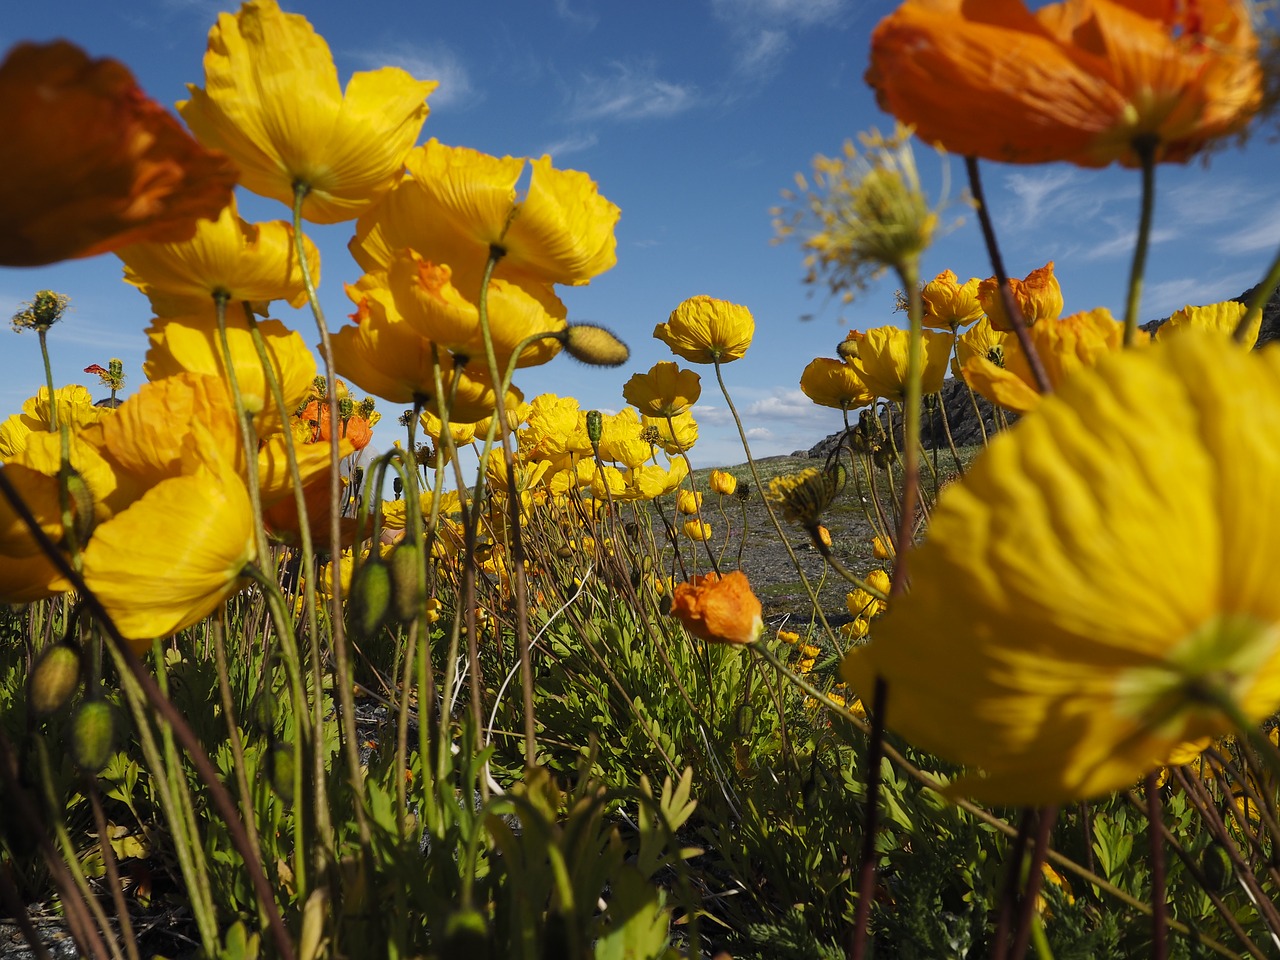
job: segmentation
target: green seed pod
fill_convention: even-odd
[[[602,416],[599,410],[588,410],[585,416],[586,431],[588,438],[593,445],[599,445],[602,434]]]
[[[348,613],[352,631],[359,637],[369,637],[378,631],[386,621],[391,611],[392,595],[392,575],[387,563],[375,552],[358,569],[352,582]]]
[[[420,573],[423,567],[422,555],[412,542],[406,541],[395,548],[391,554],[389,563],[392,588],[392,613],[395,619],[403,623],[409,623],[418,617],[421,612],[425,598],[424,590],[420,586]]]
[[[575,556],[575,552],[571,546],[563,545],[557,548],[556,553],[557,557],[562,560],[569,560]]]
[[[84,773],[95,774],[104,768],[115,750],[116,720],[114,708],[104,700],[83,701],[73,713],[69,732],[69,752],[76,766]]]
[[[672,601],[670,593],[664,593],[660,599],[659,604],[659,611],[662,616],[666,616],[670,615],[672,607]]]
[[[248,721],[261,733],[269,735],[274,731],[277,713],[277,700],[273,691],[269,687],[264,687],[250,704],[247,716]]]
[[[59,643],[45,650],[34,665],[29,679],[28,706],[33,715],[41,718],[49,716],[64,708],[79,687],[81,672],[81,657],[79,649],[71,643]]]
[[[293,745],[285,743],[277,743],[272,746],[267,756],[267,776],[272,789],[286,806],[292,806],[295,798],[294,785],[294,773],[295,767]]]

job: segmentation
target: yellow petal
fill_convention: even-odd
[[[84,553],[84,577],[89,588],[97,595],[125,637],[142,650],[152,637],[163,637],[200,621],[241,586],[241,571],[254,557],[252,513],[247,493],[240,479],[227,471],[218,474],[202,466],[192,474],[164,480],[147,492],[139,501],[97,529]]]

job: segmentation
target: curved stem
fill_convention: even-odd
[[[922,302],[915,263],[904,263],[899,266],[899,276],[907,292],[910,328],[905,405],[902,509],[900,513],[895,562],[890,592],[892,596],[905,592],[907,581],[908,556],[913,539],[916,508],[919,497],[919,484],[920,436],[922,404],[923,347]]]
[[[1026,358],[1039,392],[1046,395],[1052,392],[1052,385],[1037,351],[1029,336],[1026,323],[1012,293],[983,190],[976,157],[967,156],[965,160],[971,193],[978,215],[982,231],[1007,315]]]
[[[309,302],[321,340],[321,350],[329,396],[328,411],[330,426],[330,550],[334,573],[331,586],[331,641],[335,656],[334,687],[339,702],[343,749],[348,768],[348,780],[357,802],[353,805],[362,847],[367,857],[371,857],[372,838],[365,809],[367,799],[359,754],[349,656],[343,621],[340,567],[341,557],[341,487],[339,442],[340,428],[336,391],[335,365],[331,338],[307,259],[302,226],[302,207],[311,187],[299,180],[294,185],[293,224],[295,251]]]
[[[1246,313],[1237,326],[1233,334],[1235,340],[1242,343],[1250,329],[1260,325],[1263,311],[1276,289],[1280,284],[1280,254],[1277,254],[1261,284],[1257,288],[1250,302]]]
[[[1138,231],[1130,275],[1124,326],[1123,343],[1127,347],[1132,345],[1136,336],[1140,302],[1154,210],[1154,192],[1155,147],[1158,141],[1153,135],[1145,135],[1135,138],[1133,145],[1141,163],[1142,181],[1141,209]]]
[[[514,568],[516,613],[517,648],[521,666],[525,739],[524,748],[526,768],[534,766],[536,759],[536,723],[534,709],[534,685],[528,619],[526,557],[522,532],[521,499],[516,477],[515,458],[506,416],[504,371],[498,366],[488,315],[487,294],[494,269],[504,252],[499,247],[492,247],[483,276],[478,305],[479,320],[491,378],[495,387],[495,410],[500,431],[507,482],[507,504],[509,513],[511,561]],[[512,363],[516,362],[518,356],[510,358]]]

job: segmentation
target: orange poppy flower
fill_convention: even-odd
[[[691,581],[677,585],[672,596],[672,615],[677,617],[691,634],[706,641],[736,644],[753,643],[763,631],[762,608],[761,603],[752,591],[747,576],[740,571],[734,571],[722,577],[714,573],[696,576]]]
[[[43,45],[21,44],[13,49],[0,67],[0,166],[6,173],[0,184],[0,263],[12,266],[32,266],[102,253],[141,241],[175,242],[192,238],[198,219],[213,219],[230,200],[237,174],[228,158],[200,147],[161,106],[145,96],[126,67],[111,59],[91,60],[85,52],[64,40]]]
[[[1262,84],[1257,41],[1244,3],[1234,0],[1155,4],[1138,0],[1067,0],[1032,11],[1014,0],[969,3],[962,0],[909,0],[875,28],[868,79],[883,109],[916,128],[922,139],[953,152],[1016,164],[1064,161],[1097,168],[1118,161],[1129,168],[1142,165],[1134,144],[1153,140],[1156,161],[1186,161],[1212,140],[1241,130],[1261,104]]]
[[[1023,279],[1009,278],[1009,285],[1024,322],[1029,328],[1039,320],[1055,319],[1060,316],[1064,303],[1060,285],[1054,273],[1054,261],[1049,261],[1044,267],[1035,269]],[[980,282],[977,287],[977,299],[987,314],[992,328],[997,331],[1008,332],[1014,330],[1014,325],[1007,316],[997,280],[993,277]]]
[[[355,451],[363,449],[372,439],[372,426],[366,418],[358,415],[353,415],[340,419],[340,436],[350,442]],[[328,403],[313,399],[302,411],[300,415],[302,420],[315,424],[315,439],[319,442],[327,443],[330,437],[330,415]]]

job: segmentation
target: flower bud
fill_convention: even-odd
[[[71,699],[80,684],[81,656],[78,647],[69,643],[59,643],[45,650],[36,662],[29,677],[28,706],[33,715],[41,718],[49,716],[61,710]]]
[[[268,687],[264,687],[250,704],[247,719],[257,730],[265,735],[269,735],[274,731],[277,711],[277,700],[272,690]]]
[[[421,555],[412,541],[405,541],[395,548],[389,558],[392,604],[392,615],[398,622],[409,623],[416,619],[421,612],[425,596],[419,577],[423,564]]]
[[[392,595],[392,577],[387,563],[374,552],[361,565],[354,576],[351,588],[349,615],[352,630],[358,637],[369,637],[378,631],[386,621],[391,611]]]
[[[287,743],[278,743],[273,745],[267,756],[267,776],[272,789],[286,806],[292,806],[295,798],[294,785],[294,772],[295,768],[293,746]]]
[[[570,355],[579,361],[590,365],[616,367],[626,363],[630,355],[628,346],[606,328],[590,324],[572,324],[561,332],[559,338],[565,349]]]
[[[115,710],[104,700],[89,700],[81,703],[72,714],[68,746],[72,760],[81,771],[87,774],[96,774],[104,768],[115,750],[116,730]]]
[[[599,410],[593,410],[586,411],[585,418],[586,430],[588,438],[594,447],[600,443],[602,432],[602,416]]]

